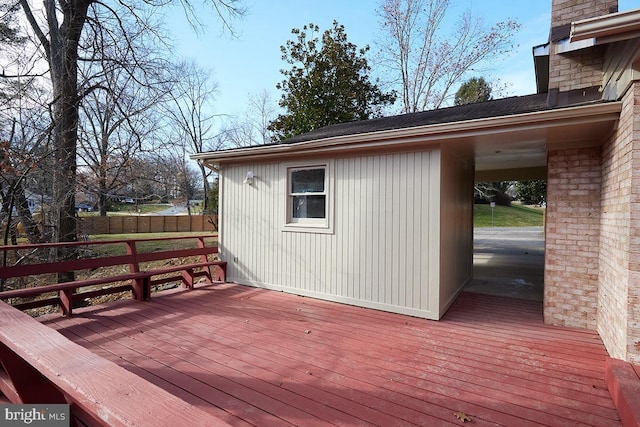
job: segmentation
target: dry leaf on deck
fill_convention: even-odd
[[[471,422],[472,420],[472,418],[466,414],[462,412],[455,412],[454,414],[456,418],[462,421],[463,422]]]

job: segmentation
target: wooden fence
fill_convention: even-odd
[[[134,216],[78,217],[78,234],[83,235],[106,234],[141,233],[184,232],[209,232],[217,231],[218,217],[215,215],[199,215],[159,216],[139,216]]]

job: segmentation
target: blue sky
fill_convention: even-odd
[[[183,57],[193,59],[202,66],[213,70],[213,75],[218,84],[218,91],[214,105],[216,114],[238,114],[246,110],[245,104],[249,96],[267,90],[271,93],[274,102],[281,96],[274,86],[283,79],[279,70],[287,65],[282,61],[279,47],[292,37],[291,30],[312,22],[320,26],[321,32],[330,27],[334,19],[344,26],[350,41],[360,47],[369,44],[374,52],[376,39],[379,35],[378,17],[375,12],[379,1],[372,0],[247,0],[248,15],[233,24],[239,36],[234,39],[220,32],[221,27],[214,14],[203,9],[200,16],[206,26],[205,31],[198,35],[189,26],[179,10],[172,14],[169,26],[177,45],[177,54]],[[484,71],[483,75],[493,79],[498,78],[509,85],[508,95],[522,95],[536,92],[531,47],[546,42],[550,23],[551,0],[452,0],[453,6],[449,12],[451,27],[462,11],[470,8],[474,15],[483,19],[488,25],[514,17],[522,26],[516,37],[517,48],[502,62]],[[640,8],[640,0],[619,0],[619,11]]]

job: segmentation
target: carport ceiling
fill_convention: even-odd
[[[573,119],[561,123],[549,125],[545,124],[517,127],[498,132],[492,132],[476,136],[474,140],[476,171],[482,176],[497,175],[507,175],[504,179],[510,179],[509,176],[521,172],[534,171],[538,174],[546,172],[547,152],[557,150],[601,146],[610,137],[618,122],[616,117],[609,116],[605,118],[591,118],[591,120]]]

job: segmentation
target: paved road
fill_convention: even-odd
[[[535,227],[517,228],[510,227],[506,228],[474,228],[474,278],[464,289],[471,291],[495,294],[527,299],[542,300],[543,294],[544,272],[544,236],[542,227]]]
[[[492,228],[474,228],[474,252],[479,253],[489,252],[494,253],[520,255],[525,254],[540,255],[544,255],[544,240],[543,227],[496,227]]]

